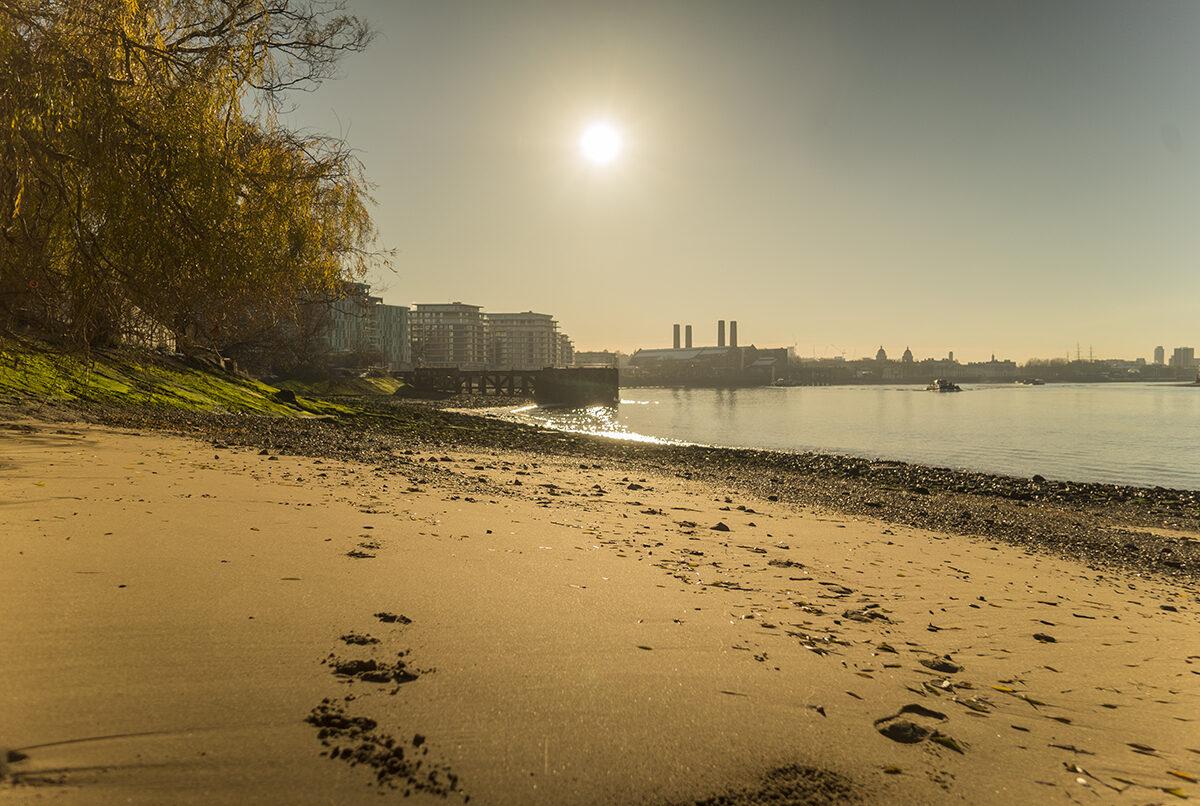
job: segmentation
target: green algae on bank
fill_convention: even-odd
[[[67,404],[78,403],[131,406],[159,406],[192,411],[247,413],[284,417],[341,416],[356,414],[357,408],[297,394],[294,403],[277,400],[275,394],[279,388],[251,378],[193,367],[176,358],[125,348],[97,352],[86,358],[55,350],[49,346],[25,340],[0,340],[0,401],[15,403],[37,402]]]
[[[277,382],[280,388],[290,390],[298,394],[320,397],[390,396],[406,384],[399,379],[388,376],[374,376],[340,378],[311,381],[292,379],[284,379]]]

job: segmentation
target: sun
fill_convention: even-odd
[[[611,123],[606,121],[595,121],[588,124],[583,131],[579,141],[580,150],[584,158],[595,165],[606,165],[615,161],[620,154],[623,145],[620,131]]]

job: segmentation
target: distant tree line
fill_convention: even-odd
[[[344,281],[361,277],[371,261],[380,257],[369,212],[369,189],[354,153],[340,139],[290,128],[282,120],[289,91],[310,90],[333,75],[340,56],[366,48],[372,36],[368,27],[333,0],[0,0],[0,322],[34,327],[85,350],[115,342],[130,321],[150,320],[170,330],[182,348],[250,356],[295,342],[305,328],[305,305],[336,297]]]

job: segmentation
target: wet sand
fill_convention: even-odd
[[[0,745],[10,760],[0,802],[376,803],[408,793],[412,802],[537,803],[842,802],[1163,802],[1200,793],[1200,650],[1195,589],[1165,579],[1121,574],[999,543],[727,492],[705,481],[603,461],[494,451],[420,453],[388,467],[226,448],[178,437],[38,423],[30,431],[0,431],[0,609],[5,650],[0,656]]]

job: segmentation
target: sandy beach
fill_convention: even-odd
[[[378,803],[382,798],[481,803],[1164,802],[1200,794],[1200,651],[1195,588],[1159,577],[1127,574],[1034,553],[998,541],[946,534],[726,491],[677,473],[632,472],[620,463],[506,451],[415,452],[390,467],[227,447],[193,439],[93,425],[26,421],[0,433],[0,611],[4,612],[0,741],[8,761],[0,802],[131,803]]]
[[[1161,805],[1200,799],[1200,229],[1200,2],[1011,2],[468,2],[372,0],[0,0],[0,806],[354,806],[890,806]]]

